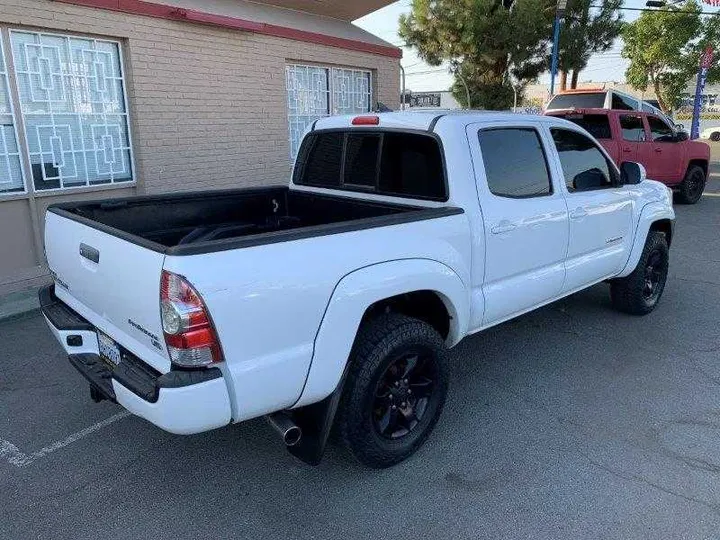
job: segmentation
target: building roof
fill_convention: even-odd
[[[293,2],[276,0],[259,1],[241,0],[54,0],[60,2],[138,15],[220,27],[329,46],[343,49],[380,55],[400,59],[403,50],[352,24],[349,19],[336,18],[344,12],[346,17],[354,18],[358,14],[362,15],[392,2],[375,0],[363,0],[362,7],[345,6],[344,2],[323,0],[298,0]],[[302,11],[297,10],[304,6],[309,9]],[[289,9],[292,4],[297,9]]]
[[[357,19],[393,3],[395,0],[371,0],[353,1],[349,2],[346,0],[253,0],[258,3],[266,4],[335,18],[350,21]]]
[[[369,12],[373,10],[365,7],[365,3],[378,5],[392,3],[375,1],[371,2],[334,2],[311,0],[284,1],[276,0],[259,1],[241,0],[151,0],[152,2],[215,15],[235,18],[267,25],[271,25],[324,35],[396,49],[393,45],[347,21],[331,16],[335,11],[330,9],[331,5],[342,5],[350,9],[345,4],[361,4],[363,9],[355,8],[357,12]],[[299,10],[301,4],[312,4],[315,9]],[[295,9],[289,9],[291,4],[297,4]],[[327,9],[321,9],[324,5]]]

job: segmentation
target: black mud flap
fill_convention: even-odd
[[[295,410],[291,411],[292,420],[302,429],[302,438],[297,445],[288,447],[288,451],[297,458],[309,465],[318,466],[322,460],[342,394],[349,369],[349,361],[340,382],[332,394],[320,402]]]

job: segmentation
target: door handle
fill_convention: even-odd
[[[662,153],[662,149],[660,148],[656,148],[653,150],[657,153]]]
[[[621,150],[626,153],[630,153],[632,151],[631,148],[627,147],[625,147]]]
[[[505,220],[503,220],[498,224],[491,229],[493,234],[501,234],[513,231],[517,228],[517,225]]]
[[[588,216],[588,212],[583,208],[577,208],[577,209],[570,213],[570,218],[576,220],[582,219]]]

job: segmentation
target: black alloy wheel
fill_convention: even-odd
[[[405,351],[393,360],[381,377],[376,386],[375,398],[372,404],[372,415],[375,428],[382,437],[395,440],[408,435],[421,423],[430,403],[433,399],[436,387],[437,367],[431,354],[420,349],[412,351]]]

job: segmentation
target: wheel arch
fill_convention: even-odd
[[[639,261],[648,235],[654,231],[662,232],[666,237],[668,241],[668,246],[672,243],[674,231],[674,222],[675,216],[673,210],[668,208],[665,204],[656,202],[648,204],[644,207],[641,213],[632,247],[628,259],[624,268],[616,277],[625,277],[634,271]]]
[[[454,346],[467,332],[470,314],[468,290],[461,279],[451,268],[437,261],[425,259],[406,259],[377,264],[357,270],[343,277],[337,284],[329,301],[315,339],[313,355],[305,386],[295,408],[318,402],[332,393],[341,379],[359,328],[363,321],[375,314],[392,310],[427,321],[443,335],[447,346]]]
[[[703,171],[707,179],[709,168],[709,160],[702,158],[696,158],[690,160],[688,164],[688,170],[694,166],[698,166],[703,169]]]

